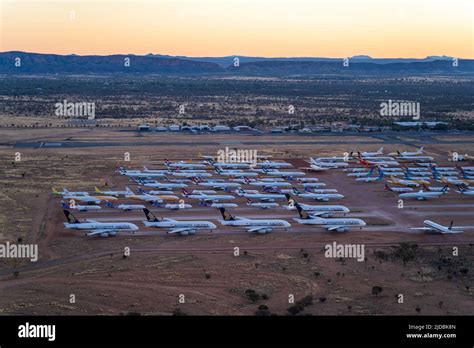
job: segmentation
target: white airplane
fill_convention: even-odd
[[[269,170],[265,168],[263,168],[263,172],[268,175],[273,176],[279,176],[285,178],[292,177],[296,177],[305,176],[306,174],[302,172],[288,171],[282,171],[275,169]]]
[[[398,194],[400,198],[414,198],[418,200],[425,200],[429,198],[438,198],[443,195],[446,191],[446,188],[444,191],[438,192],[428,192],[421,190],[417,192],[410,192]]]
[[[249,199],[247,199],[247,204],[245,205],[250,206],[257,207],[263,209],[274,208],[279,206],[279,204],[278,203],[270,202],[253,202]]]
[[[167,167],[174,168],[205,168],[206,166],[205,164],[201,163],[195,163],[179,161],[180,162],[171,162],[166,159],[165,159],[164,163]]]
[[[417,156],[422,154],[424,149],[424,147],[420,147],[417,151],[413,152],[402,152],[398,151],[394,153],[388,154],[391,155],[397,155],[401,157],[408,156]]]
[[[119,171],[121,174],[127,176],[131,178],[160,178],[165,177],[165,173],[161,172],[147,172],[139,171],[133,170],[135,171]]]
[[[124,231],[133,233],[139,229],[135,224],[127,222],[106,222],[108,223],[99,222],[90,219],[86,219],[86,222],[80,222],[69,210],[63,209],[67,222],[64,223],[65,228],[70,229],[78,230],[82,230],[89,231],[85,234],[89,236],[98,235],[104,237],[115,236],[118,231]]]
[[[317,188],[326,187],[326,184],[324,183],[313,182],[309,182],[307,183],[302,183],[303,187],[306,188]]]
[[[424,227],[412,228],[410,229],[414,230],[418,230],[438,233],[445,234],[463,233],[463,228],[470,228],[469,226],[459,227],[455,227],[453,226],[453,222],[452,220],[449,226],[444,226],[429,220],[424,220],[423,225],[424,223]]]
[[[347,207],[340,205],[310,205],[298,203],[303,210],[310,212],[313,216],[327,217],[331,217],[335,213],[340,213],[345,214],[351,212]],[[297,203],[289,194],[286,194],[288,205],[284,207],[289,210],[295,210],[296,208],[295,204]]]
[[[335,193],[315,193],[305,192],[303,193],[294,187],[293,188],[293,194],[300,197],[304,198],[308,198],[323,201],[328,201],[331,199],[341,199],[345,197],[341,194]]]
[[[144,186],[152,188],[163,189],[169,189],[184,188],[188,186],[187,184],[183,183],[164,183],[157,182],[153,183],[147,183],[143,184]]]
[[[143,221],[144,225],[148,227],[163,228],[167,228],[170,230],[166,233],[171,234],[189,235],[195,234],[198,229],[208,229],[211,231],[216,229],[216,225],[208,221],[178,221],[173,219],[167,218],[163,218],[160,220],[151,212],[146,208],[142,210],[144,211],[147,221]]]
[[[284,162],[264,161],[262,162],[257,162],[257,166],[261,167],[270,168],[282,168],[287,167],[285,168],[292,167],[293,167],[292,164],[285,162]]]
[[[373,177],[369,176],[356,178],[355,181],[360,182],[366,182],[366,183],[370,182],[374,182],[382,180],[384,176],[384,172],[380,169],[379,170],[379,174],[377,177]]]
[[[173,176],[190,178],[191,179],[195,177],[210,177],[213,175],[211,174],[206,172],[186,171],[172,171],[174,172],[169,172],[169,175]]]
[[[153,203],[154,206],[168,209],[173,210],[178,210],[191,209],[192,207],[192,205],[184,203],[184,200],[180,200],[180,202],[178,203],[168,203],[164,204],[158,203]]]
[[[217,189],[224,190],[232,188],[240,188],[241,184],[240,183],[232,182],[223,182],[211,181],[203,182],[196,178],[193,179],[196,184],[196,185],[208,187],[213,187],[211,188]]]
[[[248,199],[257,199],[264,202],[273,202],[274,200],[281,199],[285,199],[285,197],[283,194],[263,193],[249,193],[249,192],[242,189],[238,189],[234,192],[238,195],[244,197]]]
[[[333,231],[342,232],[346,231],[350,228],[355,227],[359,227],[361,230],[366,224],[362,219],[354,218],[322,218],[311,214],[302,209],[302,208],[297,202],[295,205],[300,217],[298,218],[294,218],[294,220],[301,224],[308,225],[319,225],[323,227],[328,231]]]
[[[386,182],[384,188],[384,189],[388,191],[397,192],[395,193],[400,193],[413,192],[413,188],[407,187],[390,187]]]
[[[213,203],[209,206],[215,208],[234,208],[238,207],[238,204],[232,203]]]
[[[116,196],[123,196],[127,195],[129,191],[103,191],[98,188],[99,187],[94,187],[96,195],[97,194],[107,195]]]
[[[291,184],[287,182],[283,181],[279,181],[259,180],[249,180],[246,176],[244,179],[246,183],[247,184],[253,186],[273,187],[286,187],[291,186]]]
[[[315,182],[319,181],[319,179],[314,177],[307,177],[303,178],[297,178],[298,182],[308,183]],[[276,178],[275,180],[277,180]]]
[[[228,162],[212,162],[214,163],[210,163],[215,167],[222,168],[239,168],[246,169],[250,168],[251,165],[249,163],[239,162],[234,163]]]
[[[362,152],[359,154],[363,157],[369,157],[378,156],[383,154],[383,147],[381,147],[375,152]],[[350,157],[352,157],[352,153],[351,152]]]
[[[63,201],[61,201],[61,207],[64,209],[71,209],[79,211],[95,211],[103,209],[98,205],[82,205],[76,204],[68,205]]]
[[[107,202],[106,205],[108,207],[112,208],[116,208],[120,209],[124,211],[141,210],[145,208],[145,206],[143,205],[125,204],[121,204],[117,206],[114,206],[111,202]]]
[[[289,222],[279,219],[251,219],[240,217],[235,217],[233,216],[223,208],[219,208],[223,218],[223,220],[219,220],[220,223],[225,226],[230,226],[243,227],[247,229],[247,232],[263,234],[272,232],[273,228],[284,228],[286,229],[292,226]]]
[[[130,190],[129,195],[128,193],[125,197],[127,198],[145,201],[149,203],[160,202],[160,204],[164,200],[157,196],[148,194],[146,193],[138,194],[134,194],[133,191]]]
[[[300,168],[303,170],[314,172],[324,172],[332,168],[332,167],[325,166],[313,164],[311,162],[309,167]]]
[[[346,158],[342,157],[338,157],[338,158],[342,158],[341,161],[334,161],[324,160],[324,158],[320,159],[316,159],[310,158],[310,164],[313,165],[317,166],[317,168],[328,169],[334,169],[342,167],[347,167],[349,164],[346,162],[341,162]]]
[[[241,177],[253,177],[258,176],[258,173],[256,172],[245,172],[239,169],[233,170],[223,170],[219,167],[216,167],[216,173],[217,173],[222,176]]]
[[[224,200],[232,200],[236,198],[232,195],[219,195],[199,194],[190,194],[187,190],[183,188],[182,191],[184,197],[195,199],[206,202],[218,202]]]
[[[429,162],[433,161],[433,157],[427,156],[410,156],[406,155],[404,156],[400,156],[396,158],[399,160],[407,161],[422,162]]]
[[[196,190],[196,189],[192,191],[192,194],[215,194],[218,192],[214,190]]]

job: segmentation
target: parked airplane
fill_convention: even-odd
[[[253,202],[249,199],[247,199],[247,205],[264,209],[273,208],[278,207],[279,205],[278,203],[270,202]]]
[[[161,207],[172,210],[178,210],[191,209],[192,207],[192,205],[184,203],[184,200],[182,200],[178,203],[169,203],[162,205],[164,204],[157,203],[153,203],[153,205],[157,207]]]
[[[138,194],[134,194],[130,189],[130,193],[125,197],[132,199],[145,201],[149,203],[160,202],[160,203],[164,201],[159,197],[154,195],[152,195],[146,193]]]
[[[412,192],[413,190],[412,188],[408,187],[390,187],[386,182],[384,188],[384,189],[390,191],[400,193]]]
[[[385,167],[388,166],[396,166],[400,164],[396,161],[378,160],[368,160],[361,157],[359,157],[359,163],[364,165],[367,166],[381,166]]]
[[[244,179],[246,183],[247,184],[253,186],[275,187],[286,187],[291,186],[291,184],[287,182],[281,181],[270,181],[264,180],[266,181],[260,180],[251,180],[246,177]]]
[[[64,209],[73,209],[79,211],[90,211],[94,210],[95,211],[103,209],[98,205],[82,205],[76,204],[68,205],[63,201],[61,201],[61,207]]]
[[[251,219],[240,217],[234,217],[227,211],[223,208],[218,208],[222,215],[223,219],[218,221],[225,226],[230,226],[241,227],[246,228],[247,232],[263,234],[272,232],[273,228],[282,228],[286,229],[292,226],[289,222],[279,219]]]
[[[124,191],[103,191],[101,190],[97,187],[95,187],[95,193],[104,195],[119,196],[124,196],[128,194],[129,192],[128,190]]]
[[[421,190],[417,192],[412,192],[398,194],[400,198],[414,198],[418,200],[425,200],[429,198],[438,198],[445,193],[447,188],[444,189],[446,190],[439,192],[428,192]]]
[[[363,157],[369,157],[378,156],[383,154],[383,147],[381,147],[375,152],[357,152]],[[350,157],[352,157],[352,153],[351,151]]]
[[[333,215],[333,213],[341,213],[344,215],[350,211],[347,207],[340,205],[310,205],[306,204],[298,203],[303,210],[310,212],[313,216],[329,217]],[[297,203],[289,194],[285,194],[288,204],[286,207],[289,210],[295,210],[296,208],[295,204]]]
[[[151,191],[147,192],[143,190],[140,188],[138,188],[139,193],[151,196],[158,197],[161,201],[170,202],[174,202],[179,201],[180,198],[178,196],[174,195],[164,194],[166,195],[158,195],[156,191]]]
[[[429,191],[436,192],[440,192],[449,191],[448,185],[440,186],[436,187],[432,186],[428,186],[425,184],[423,184],[423,186],[424,190]]]
[[[217,189],[224,190],[232,188],[237,188],[241,187],[241,184],[232,182],[224,182],[210,181],[204,182],[200,180],[197,178],[193,178],[194,181],[196,185],[208,187],[213,187],[211,188]]]
[[[115,206],[110,202],[108,202],[107,201],[106,206],[112,208],[116,208],[120,209],[124,211],[141,210],[145,208],[145,206],[143,205],[124,204],[121,204],[117,206]]]
[[[168,234],[175,234],[186,235],[195,234],[198,229],[208,229],[211,231],[216,229],[216,225],[208,221],[178,221],[173,219],[167,218],[163,218],[160,220],[150,211],[146,207],[143,211],[148,221],[143,221],[144,225],[148,227],[163,228],[169,228]]]
[[[341,199],[345,197],[341,194],[335,193],[320,193],[300,192],[297,188],[293,187],[293,194],[300,197],[313,199],[323,201],[328,201],[331,199]]]
[[[391,175],[389,180],[387,181],[390,183],[397,185],[412,187],[418,187],[421,185],[415,181],[402,179],[397,178],[392,175]]]
[[[242,189],[237,189],[235,192],[240,196],[242,196],[249,199],[257,199],[261,201],[268,202],[273,202],[274,200],[281,199],[285,199],[285,196],[282,194],[261,193],[249,193],[249,192]]]
[[[284,162],[264,161],[262,162],[257,162],[257,166],[261,167],[270,168],[280,168],[287,167],[285,168],[292,167],[292,164],[285,162]]]
[[[74,192],[69,191],[65,188],[64,187],[62,192],[58,191],[53,187],[52,188],[52,192],[50,192],[54,195],[61,196],[80,196],[78,195],[85,196],[89,196],[89,193],[87,192],[78,192],[80,191]]]
[[[414,156],[405,155],[397,157],[397,160],[400,160],[406,162],[429,162],[433,161],[433,157],[427,156]]]
[[[324,168],[333,169],[341,167],[347,167],[349,164],[346,162],[342,162],[347,158],[341,157],[335,157],[330,159],[339,159],[336,161],[331,161],[326,158],[317,158],[319,159],[310,158],[310,162],[312,165],[316,165],[318,167]]]
[[[156,181],[153,183],[147,183],[143,184],[143,186],[159,189],[169,189],[184,188],[188,186],[187,184],[183,183],[164,183],[156,182]]]
[[[104,237],[115,236],[118,231],[124,231],[133,233],[139,229],[135,224],[127,222],[98,222],[94,220],[88,219],[84,222],[80,222],[75,216],[66,209],[63,210],[66,220],[68,221],[64,223],[65,228],[70,229],[78,230],[82,230],[89,231],[85,234],[89,236],[98,235]]]
[[[424,227],[412,228],[410,229],[415,230],[419,230],[438,233],[445,234],[463,233],[463,228],[467,228],[465,227],[455,227],[453,226],[453,222],[452,220],[449,226],[444,226],[429,220],[424,220],[423,225],[424,223]]]
[[[376,177],[366,176],[368,177],[360,177],[355,179],[355,181],[360,182],[374,182],[382,180],[384,176],[384,172],[380,169],[379,170],[379,175]]]
[[[204,168],[206,167],[204,164],[200,163],[193,163],[180,161],[178,162],[171,162],[166,159],[165,160],[164,162],[167,167],[174,168]]]
[[[305,176],[305,173],[301,172],[289,171],[281,171],[276,169],[270,170],[263,168],[263,172],[268,175],[275,176],[279,176],[285,178],[292,177],[296,177]]]
[[[215,169],[218,174],[223,176],[240,177],[254,177],[258,176],[258,173],[256,172],[249,172],[247,171],[245,172],[239,169],[233,170],[223,170],[219,167],[216,167]]]
[[[235,197],[231,195],[218,195],[198,194],[190,194],[187,190],[183,188],[182,191],[184,197],[188,197],[193,199],[197,199],[201,201],[208,202],[218,202],[222,200],[231,200],[235,199]]]
[[[420,147],[417,151],[413,152],[404,152],[398,151],[394,153],[390,153],[389,155],[394,155],[399,154],[397,155],[401,157],[406,156],[414,156],[421,155],[423,153],[424,147]]]
[[[352,227],[357,227],[361,228],[367,224],[361,219],[355,218],[322,218],[311,214],[306,211],[296,202],[295,205],[299,215],[299,218],[294,218],[294,220],[301,224],[308,225],[319,225],[323,227],[328,231],[332,231],[343,232],[347,230]]]

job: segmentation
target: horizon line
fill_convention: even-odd
[[[182,57],[189,58],[224,58],[233,57],[240,58],[238,57],[253,58],[278,59],[302,59],[306,58],[313,59],[339,59],[365,57],[368,59],[410,59],[419,60],[434,57],[439,57],[463,59],[474,59],[474,57],[465,57],[453,56],[442,54],[432,54],[422,57],[392,57],[388,56],[384,57],[375,57],[368,54],[358,54],[346,57],[322,56],[311,56],[307,55],[303,56],[277,56],[243,55],[234,54],[224,55],[210,55],[200,56],[176,55],[161,53],[119,53],[97,54],[88,54],[69,53],[39,52],[16,50],[10,50],[6,51],[0,51],[0,54],[7,53],[17,52],[29,54],[55,55],[64,56],[99,56],[106,57],[104,56],[123,55],[146,56],[155,55],[173,57],[178,58]]]

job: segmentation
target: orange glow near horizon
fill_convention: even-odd
[[[406,57],[419,58],[431,55],[444,55],[462,58],[474,58],[474,5],[472,0],[219,0],[134,0],[127,1],[59,0],[53,1],[35,0],[0,0],[0,51],[21,51],[64,54],[161,54],[195,56],[219,56],[236,55],[278,57],[347,57],[361,54],[376,57]]]

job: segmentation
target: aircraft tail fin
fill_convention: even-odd
[[[155,222],[159,221],[157,217],[150,211],[146,208],[144,208],[143,211],[147,219],[147,221],[151,222]]]
[[[68,223],[79,223],[79,221],[69,210],[65,209],[63,209],[63,212],[65,216]]]
[[[102,192],[96,185],[94,188],[96,193],[102,193]]]
[[[58,195],[62,194],[54,187],[51,188],[52,194]]]
[[[301,219],[309,219],[310,216],[309,215],[306,211],[303,210],[301,206],[297,203],[295,203],[296,208]]]
[[[219,210],[224,220],[227,221],[235,220],[235,219],[225,208],[221,207],[220,206]]]

